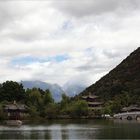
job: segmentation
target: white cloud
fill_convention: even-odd
[[[126,57],[128,54],[139,46],[140,26],[140,9],[139,11],[140,4],[138,0],[125,0],[121,1],[111,0],[104,1],[102,0],[76,1],[70,2],[66,0],[64,1],[58,2],[54,1],[23,1],[19,2],[15,1],[0,2],[0,56],[1,58],[0,63],[1,67],[0,70],[0,77],[1,81],[10,80],[42,80],[47,82],[64,84],[66,81],[75,79],[83,84],[83,80],[87,85],[91,84],[108,72]],[[18,64],[12,64],[13,58],[31,56],[39,59],[43,57],[54,57],[58,55],[62,55],[64,54],[68,55],[69,59],[61,62],[53,61],[36,62],[28,63],[23,65],[19,62]]]

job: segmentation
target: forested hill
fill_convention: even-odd
[[[103,77],[98,81],[94,84],[84,90],[80,95],[87,94],[89,94],[89,92],[92,94],[98,95],[104,99],[107,100],[124,93],[126,93],[131,96],[135,96],[140,97],[140,47],[132,53],[115,68],[108,73],[108,74]]]

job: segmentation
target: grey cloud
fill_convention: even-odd
[[[105,48],[95,50],[95,48],[93,48],[92,50],[91,48],[91,53],[89,54],[91,58],[88,62],[84,64],[75,68],[77,71],[82,72],[89,72],[94,74],[98,73],[98,74],[106,72],[110,70],[115,67],[115,66],[121,62],[121,60],[125,58],[125,56],[128,56],[125,54],[126,50],[124,49],[120,49],[122,50],[114,48],[110,49],[103,49]]]
[[[138,0],[81,0],[83,1],[79,0],[73,1],[75,0],[69,1],[70,0],[67,0],[63,1],[58,1],[60,2],[55,1],[54,0],[53,5],[61,11],[62,11],[70,15],[78,17],[81,17],[89,15],[100,15],[108,12],[112,12],[116,10],[123,10],[123,11],[135,9],[140,7],[140,1]]]
[[[33,41],[37,40],[38,38],[39,40],[39,36],[40,34],[34,31],[28,31],[24,32],[19,32],[15,33],[17,32],[14,33],[14,32],[7,35],[8,39],[10,36],[10,38],[18,41],[27,42],[27,43]]]
[[[1,28],[6,25],[12,22],[12,21],[14,17],[12,10],[9,6],[10,5],[6,3],[2,1],[1,3],[0,1],[0,28]]]
[[[92,62],[93,63],[88,63],[78,67],[76,67],[76,71],[77,69],[80,73],[81,71],[86,72],[92,72],[94,74],[99,73],[97,74],[108,71],[109,67],[110,67],[110,63],[105,63],[99,64]]]
[[[12,23],[18,19],[22,18],[26,12],[27,11],[23,11],[26,9],[22,10],[24,9],[20,8],[20,5],[16,5],[18,4],[13,1],[12,2],[6,1],[0,1],[0,28],[2,29],[3,27],[8,25]]]
[[[122,53],[117,50],[104,50],[103,53],[105,55],[109,58],[113,58],[113,59],[117,57],[120,57],[121,54],[119,53]]]
[[[28,5],[23,2],[25,1],[0,1],[0,40],[4,40],[13,39],[16,41],[21,41],[26,42],[31,41],[35,38],[36,38],[37,35],[38,34],[33,31],[28,31],[23,29],[19,29],[20,24],[22,24],[22,19],[28,15],[29,15],[31,11],[30,8],[30,4]]]

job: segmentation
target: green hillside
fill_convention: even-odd
[[[129,104],[135,103],[139,103],[140,101],[140,46],[138,49],[133,52],[124,60],[115,68],[108,73],[108,74],[103,77],[98,81],[94,84],[85,89],[80,95],[82,95],[89,94],[89,93],[97,95],[101,97],[104,101],[115,100],[115,98],[119,98],[120,99],[127,96],[128,98],[129,96]]]

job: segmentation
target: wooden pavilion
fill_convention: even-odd
[[[93,95],[88,95],[86,96],[82,96],[82,99],[86,101],[88,104],[89,109],[94,110],[92,111],[96,110],[100,110],[102,108],[103,102],[101,102],[99,96]]]
[[[14,100],[14,103],[10,103],[4,106],[4,112],[6,113],[9,120],[20,120],[24,118],[26,116],[27,112],[27,106],[23,104],[17,104]]]

